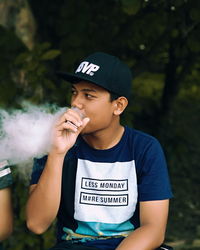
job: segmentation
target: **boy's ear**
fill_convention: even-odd
[[[120,97],[113,101],[114,103],[114,115],[118,115],[122,114],[126,107],[127,107],[128,103],[128,101],[126,97],[120,96],[122,97]]]

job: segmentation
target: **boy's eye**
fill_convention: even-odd
[[[71,90],[71,94],[74,95],[76,94],[76,91],[75,90]]]
[[[85,96],[88,98],[94,98],[96,97],[90,94],[86,93],[85,92]]]
[[[90,94],[91,93],[85,93],[87,92],[83,93],[85,97],[85,98],[90,99],[95,98],[95,96]],[[73,96],[77,95],[78,92],[76,90],[72,89],[71,92],[72,97]]]

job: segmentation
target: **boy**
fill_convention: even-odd
[[[72,108],[67,110],[59,119],[53,129],[51,150],[47,156],[35,161],[30,190],[30,195],[27,205],[27,224],[30,230],[39,234],[44,233],[57,216],[58,222],[58,228],[57,245],[51,249],[75,249],[80,250],[93,249],[141,250],[154,249],[160,246],[164,239],[167,220],[169,199],[172,196],[164,156],[160,145],[156,139],[144,133],[120,125],[120,116],[128,105],[128,100],[131,88],[132,78],[129,68],[116,57],[101,52],[97,52],[89,56],[81,62],[74,74],[58,73],[62,78],[72,83],[72,93],[71,104]]]

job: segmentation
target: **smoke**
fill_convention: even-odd
[[[7,111],[0,109],[0,161],[7,160],[10,165],[14,165],[18,164],[25,165],[31,161],[35,157],[39,158],[48,153],[51,143],[51,133],[52,127],[57,118],[67,109],[65,108],[59,108],[54,105],[50,105],[36,106],[28,103],[24,103],[22,109],[18,110]]]

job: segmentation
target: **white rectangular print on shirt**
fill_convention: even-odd
[[[79,221],[109,223],[121,223],[131,218],[135,210],[137,199],[137,180],[134,159],[133,161],[109,163],[95,162],[79,159],[78,162],[76,178],[75,199],[75,211],[74,218]]]

